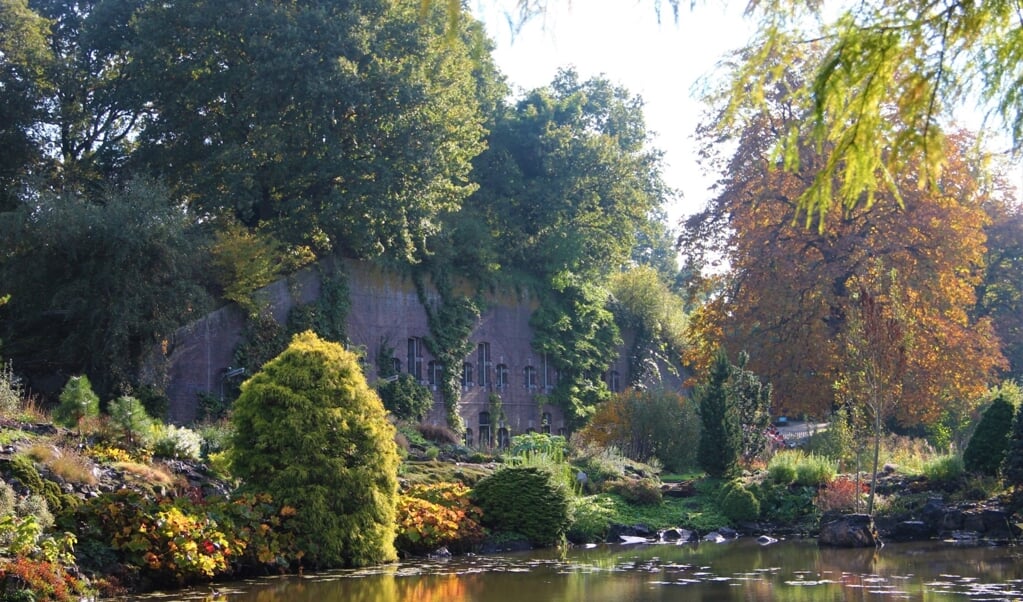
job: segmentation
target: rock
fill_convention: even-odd
[[[662,496],[673,498],[685,498],[694,496],[696,493],[695,486],[693,481],[684,481],[686,482],[670,483],[663,484],[661,487]]]
[[[758,543],[763,546],[774,544],[778,541],[777,539],[766,535],[762,535],[757,538]]]
[[[892,534],[893,538],[898,541],[910,541],[925,540],[930,538],[936,534],[936,532],[929,523],[921,520],[906,520],[896,524]]]
[[[610,543],[615,543],[619,542],[621,536],[640,537],[646,539],[658,538],[658,533],[648,526],[640,524],[628,526],[628,525],[614,524],[610,525],[606,541]]]
[[[726,538],[716,531],[712,531],[704,536],[701,541],[716,543],[721,543],[727,540]]]
[[[964,515],[963,511],[956,508],[953,508],[946,511],[942,518],[940,526],[940,531],[954,531],[961,530],[963,526],[963,521]]]
[[[678,528],[672,528],[661,531],[659,535],[659,540],[669,542],[686,542],[693,541],[695,538],[693,533],[689,530]]]
[[[451,558],[452,556],[451,552],[447,548],[443,546],[426,555],[429,558]]]
[[[840,547],[875,547],[881,544],[875,525],[871,517],[865,514],[850,514],[839,516],[821,524],[818,545]]]
[[[623,535],[619,536],[622,544],[628,545],[633,544],[638,544],[649,543],[648,539],[644,537],[637,536]]]
[[[736,530],[728,527],[722,527],[717,531],[726,539],[734,539],[738,538],[739,534]]]

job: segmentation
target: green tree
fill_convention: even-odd
[[[120,187],[109,187],[96,197],[84,198],[72,193],[46,194],[12,212],[0,213],[0,278],[10,295],[6,318],[0,326],[6,354],[24,368],[27,376],[58,371],[86,374],[102,398],[120,391],[123,385],[137,385],[142,366],[160,350],[169,351],[168,336],[180,325],[201,315],[211,303],[205,289],[204,232],[191,213],[175,203],[164,186],[135,179]]]
[[[53,413],[53,417],[56,422],[71,428],[80,428],[81,421],[85,418],[97,417],[100,413],[99,398],[93,391],[87,375],[72,376],[65,385],[59,396],[60,404]]]
[[[747,463],[763,454],[767,444],[766,432],[770,424],[772,386],[768,384],[763,383],[758,375],[746,368],[750,354],[744,351],[739,354],[737,365],[733,365],[729,382],[729,391],[737,410],[739,423],[742,430],[742,441],[741,456]]]
[[[1007,381],[989,391],[989,404],[981,416],[980,420],[963,453],[963,459],[965,470],[996,477],[1006,455],[1013,418],[1017,409],[1023,402],[1023,392],[1017,384],[1011,381]]]
[[[720,478],[730,476],[736,472],[742,449],[742,426],[739,420],[739,415],[730,391],[730,381],[732,374],[732,367],[724,350],[720,349],[716,355],[707,379],[693,394],[699,405],[699,412],[702,426],[698,451],[698,462],[710,477]]]
[[[1014,415],[1005,452],[1005,457],[1001,466],[1001,476],[1006,486],[1012,489],[1018,503],[1020,493],[1023,488],[1023,403],[1019,403]]]
[[[130,396],[121,396],[110,402],[107,409],[111,423],[116,431],[122,438],[129,449],[143,448],[148,446],[152,440],[154,421],[148,414],[144,406],[137,398]]]
[[[294,337],[288,348],[242,385],[242,395],[235,401],[233,413],[233,471],[243,480],[245,489],[270,493],[276,502],[296,509],[295,532],[299,548],[305,552],[304,560],[314,567],[359,566],[394,560],[395,512],[399,458],[394,440],[395,432],[377,395],[367,386],[356,355],[307,331]]]
[[[515,533],[526,537],[532,545],[551,546],[562,542],[571,521],[570,508],[571,495],[566,486],[547,469],[534,466],[507,466],[478,482],[472,493],[473,500],[483,511],[482,524],[497,531]]]
[[[371,0],[343,4],[331,0],[273,1],[256,4],[243,0],[216,2],[188,0],[173,5],[145,1],[130,16],[130,43],[137,95],[151,103],[154,113],[139,136],[134,163],[163,174],[174,189],[189,199],[192,207],[207,214],[232,213],[249,228],[268,226],[281,241],[311,248],[319,255],[332,250],[361,257],[389,254],[403,260],[421,255],[424,238],[438,231],[440,213],[455,210],[474,187],[468,178],[472,158],[483,149],[483,118],[478,105],[474,68],[489,57],[478,26],[467,19],[454,36],[445,37],[443,16],[435,10],[420,16],[410,3]]]

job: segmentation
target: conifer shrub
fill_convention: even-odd
[[[1015,413],[1007,444],[1005,456],[1001,468],[1001,475],[1007,485],[1013,489],[1017,503],[1020,501],[1020,493],[1023,488],[1023,404],[1020,404]]]
[[[60,403],[53,413],[53,421],[69,428],[78,428],[80,423],[84,419],[99,416],[99,398],[92,389],[91,384],[87,376],[72,376],[65,385],[59,396]]]
[[[570,492],[549,470],[535,466],[507,466],[478,482],[473,492],[473,502],[483,510],[482,523],[487,527],[496,531],[517,533],[527,538],[532,545],[549,546],[559,544],[564,537],[571,521],[570,512]]]
[[[295,336],[288,348],[242,385],[241,395],[235,402],[232,417],[233,427],[232,472],[243,480],[243,490],[270,494],[277,503],[295,508],[297,512],[291,524],[305,563],[317,567],[369,565],[396,559],[395,540],[398,456],[394,429],[378,396],[367,385],[356,355],[307,331]]]
[[[760,504],[754,493],[744,487],[741,481],[733,480],[726,484],[722,489],[720,495],[720,511],[730,520],[736,522],[749,522],[757,519],[760,513]]]
[[[143,405],[137,398],[130,396],[122,396],[110,402],[108,409],[110,420],[110,425],[116,437],[130,450],[148,447],[152,442],[154,422]]]
[[[434,402],[433,394],[428,388],[418,383],[412,375],[406,373],[398,375],[396,379],[390,382],[382,381],[378,384],[377,391],[386,409],[400,420],[419,421],[428,413]]]
[[[1012,421],[1016,410],[1015,406],[1020,397],[1020,388],[1008,381],[993,391],[994,395],[989,406],[984,412],[963,454],[963,462],[967,471],[990,476],[997,475],[1007,449]]]
[[[712,477],[719,478],[730,476],[737,472],[742,444],[742,431],[738,411],[729,392],[729,383],[732,373],[732,367],[723,349],[719,351],[712,366],[706,383],[697,388],[694,398],[698,399],[701,422],[701,431],[697,455],[700,466]]]

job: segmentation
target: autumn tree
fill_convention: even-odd
[[[934,420],[946,402],[976,398],[1002,362],[990,320],[971,316],[984,261],[984,189],[978,185],[978,166],[969,160],[973,139],[962,132],[946,137],[948,159],[937,190],[920,187],[910,171],[890,174],[901,191],[901,207],[895,199],[845,210],[834,204],[818,227],[807,228],[799,216],[801,197],[828,160],[812,146],[800,146],[799,172],[787,171],[772,150],[779,138],[801,123],[805,111],[789,92],[804,85],[795,64],[772,89],[770,110],[748,112],[732,140],[735,151],[728,157],[717,156],[712,166],[723,175],[716,196],[704,211],[689,219],[680,240],[682,251],[697,259],[718,253],[730,266],[723,289],[691,318],[701,341],[690,353],[697,365],[707,365],[715,344],[758,351],[750,360],[750,368],[774,385],[775,405],[785,414],[830,415],[834,405],[834,384],[845,372],[845,356],[839,341],[848,330],[848,314],[855,309],[856,279],[866,275],[877,258],[899,274],[907,316],[907,335],[915,341],[917,351],[907,359],[907,382],[896,418],[908,425]],[[721,141],[719,129],[703,130],[708,147]]]

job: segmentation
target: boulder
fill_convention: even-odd
[[[892,532],[892,537],[898,541],[909,541],[926,540],[937,534],[928,522],[919,520],[906,520],[896,524]]]
[[[872,518],[865,514],[849,514],[837,516],[821,523],[818,545],[838,547],[874,547],[882,545]]]
[[[689,542],[697,539],[694,533],[688,530],[680,528],[671,528],[663,530],[659,534],[659,540],[667,542]]]

